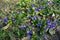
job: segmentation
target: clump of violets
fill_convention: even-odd
[[[35,8],[34,11],[35,13],[40,10],[45,8],[45,6],[39,6]]]
[[[10,35],[5,34],[6,36],[4,36],[4,35],[2,36],[3,32],[6,33],[6,32],[9,31],[9,32],[12,31],[11,35],[14,35],[17,36],[18,38],[15,38],[20,40],[27,40],[28,37],[28,40],[48,40],[49,39],[50,33],[55,33],[53,31],[55,31],[55,29],[57,25],[56,24],[57,24],[57,21],[59,22],[60,19],[58,19],[59,18],[59,11],[60,11],[59,6],[60,6],[58,2],[59,2],[59,0],[57,1],[56,0],[18,0],[17,2],[15,2],[15,4],[13,6],[7,7],[7,10],[5,10],[4,8],[0,10],[1,15],[0,16],[8,15],[3,18],[0,18],[0,19],[2,19],[2,23],[1,23],[1,20],[0,20],[0,25],[1,26],[0,29],[1,31],[0,32],[2,32],[2,33],[0,33],[0,35],[1,37],[4,37],[4,38],[0,38],[1,40],[3,39],[4,40],[4,38],[6,38],[6,36],[9,36],[7,37],[7,40],[9,39]],[[3,30],[9,29],[6,32],[4,31]],[[11,7],[11,9],[10,10],[8,9],[9,8]],[[53,30],[50,30],[50,29],[53,29]],[[55,19],[57,19],[57,21]],[[11,28],[13,29],[11,30]],[[13,36],[11,36],[12,38]],[[2,15],[3,12],[3,15]],[[16,6],[14,7],[14,6]],[[17,7],[15,8],[15,7]],[[7,10],[9,10],[7,11]],[[55,17],[57,17],[55,18]],[[7,26],[7,25],[9,25]],[[19,26],[17,27],[17,26]],[[41,39],[41,38],[43,38]],[[32,2],[33,2],[33,3]],[[55,5],[54,5],[55,4]],[[58,6],[57,6],[58,5]],[[15,8],[15,9],[14,9]],[[17,8],[17,9],[16,8]],[[4,9],[4,10],[3,10]],[[9,26],[10,26],[10,27]],[[9,28],[8,27],[9,27]],[[1,30],[2,29],[2,30]],[[49,35],[48,34],[49,34]],[[48,37],[48,38],[47,37]],[[44,38],[44,39],[43,39]]]
[[[52,21],[52,22],[49,20],[47,20],[46,23],[48,28],[52,28],[55,27],[56,23],[57,24],[56,20]]]
[[[7,22],[7,17],[5,17],[1,20],[4,22]]]

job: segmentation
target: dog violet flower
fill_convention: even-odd
[[[57,25],[55,24],[57,23],[56,20],[55,21],[54,19],[53,24]]]
[[[16,20],[14,19],[16,18],[11,18],[12,21]]]
[[[29,16],[30,19],[34,18],[32,17],[34,16]]]
[[[20,14],[20,10],[18,10],[17,13]]]
[[[36,8],[35,7],[34,12],[36,12],[40,9]]]
[[[50,21],[49,18],[46,22],[47,25],[50,25]]]
[[[36,24],[36,26],[41,26],[41,24]]]
[[[52,28],[56,25],[53,24],[52,23],[50,28]]]
[[[29,30],[25,31],[27,32],[27,36],[29,40],[31,36],[31,31]]]
[[[46,24],[47,24],[47,28],[50,28],[51,26],[50,19],[47,19]]]
[[[21,25],[20,28],[22,29],[26,27],[26,25]]]
[[[27,36],[30,36],[31,34],[31,30],[27,30],[26,33],[27,31]]]
[[[29,30],[27,30],[27,34],[30,34],[32,32]]]
[[[2,19],[4,23],[5,22],[7,21],[7,17],[5,17]]]
[[[30,19],[37,19],[37,17],[35,16],[29,16]]]
[[[47,25],[47,28],[51,28],[51,25]]]
[[[32,4],[32,7],[36,6],[34,5],[36,4]]]
[[[51,25],[51,28],[55,27],[56,23],[57,24],[56,20],[54,20]]]
[[[49,5],[53,3],[51,2],[53,1],[49,0],[45,3]]]
[[[33,19],[37,19],[36,15],[35,17],[34,15]]]
[[[49,23],[50,23],[50,22],[49,18],[46,22]]]

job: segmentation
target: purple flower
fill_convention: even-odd
[[[56,25],[57,23],[55,19],[52,23],[52,24]]]
[[[34,15],[33,19],[37,19],[36,15],[35,17]]]
[[[51,25],[51,23],[47,23],[47,25]]]
[[[41,26],[41,24],[36,24],[36,26]]]
[[[32,7],[36,6],[34,5],[36,4],[32,4]]]
[[[31,34],[30,30],[27,30],[27,36],[29,40],[31,36],[30,34]]]
[[[27,30],[27,34],[30,34],[32,32],[29,30]]]
[[[26,27],[26,25],[21,25],[20,28],[22,29]]]
[[[38,6],[38,8],[42,9],[43,8],[46,6],[40,6],[42,5]]]
[[[38,10],[41,10],[41,7],[38,7]]]
[[[20,10],[18,10],[17,13],[20,14]]]
[[[50,28],[52,28],[56,25],[53,24],[52,23]]]
[[[34,18],[32,17],[34,16],[29,16],[30,19]]]
[[[36,12],[40,9],[36,8],[35,7],[34,12]]]
[[[31,30],[27,30],[26,32],[28,36],[29,35],[31,34]]]
[[[5,17],[1,20],[4,22],[8,21],[7,20],[7,17]]]
[[[14,19],[16,18],[11,18],[12,21],[16,20]]]
[[[51,26],[50,20],[48,19],[46,20],[47,28],[50,28]]]
[[[51,25],[47,25],[47,28],[51,28]]]
[[[50,23],[50,22],[49,18],[46,22],[46,23]]]
[[[31,35],[29,33],[27,36],[28,40],[30,40]]]
[[[51,28],[55,27],[56,23],[57,24],[56,20],[54,20],[51,25]]]
[[[48,4],[48,5],[53,3],[51,2],[53,1],[47,1],[46,4]]]
[[[36,21],[37,17],[35,16],[29,16],[30,19],[35,19]]]
[[[51,25],[49,18],[46,22],[47,25]]]

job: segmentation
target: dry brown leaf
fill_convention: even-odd
[[[4,30],[8,29],[8,28],[10,24],[8,24],[1,29]]]
[[[28,40],[28,37],[23,37],[22,40]]]

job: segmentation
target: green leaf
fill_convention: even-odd
[[[49,33],[52,35],[55,34],[55,30],[51,29],[49,29]]]

